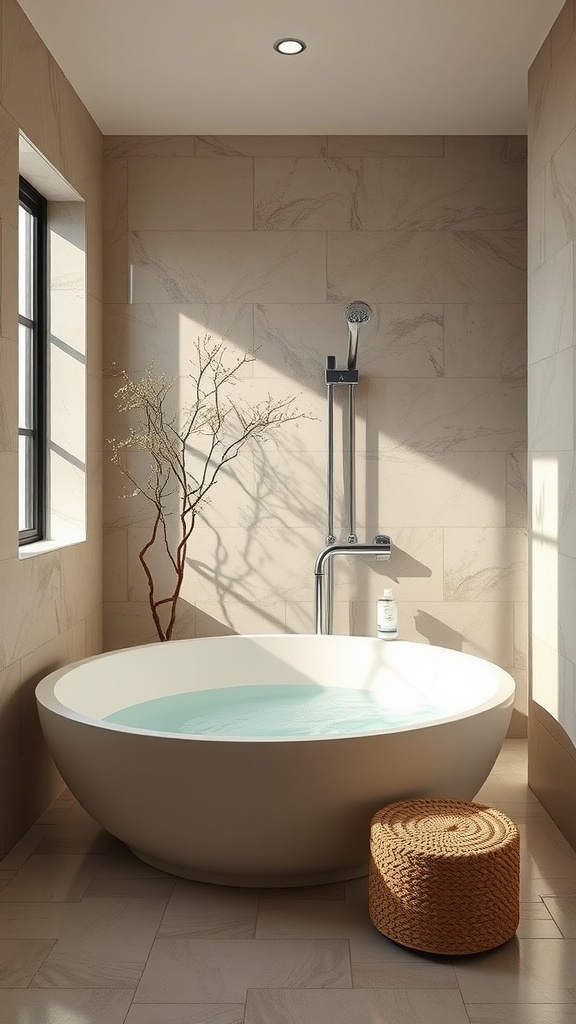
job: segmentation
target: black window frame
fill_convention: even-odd
[[[27,436],[32,438],[31,470],[26,480],[27,519],[32,523],[30,527],[19,531],[19,545],[23,546],[46,538],[46,491],[47,469],[46,439],[47,427],[48,325],[48,257],[47,200],[21,175],[19,181],[19,205],[25,208],[33,218],[32,293],[33,318],[24,317],[18,308],[18,326],[23,325],[32,330],[32,367],[28,384],[29,388],[32,426],[28,428],[20,427],[20,410],[18,420],[18,437]]]

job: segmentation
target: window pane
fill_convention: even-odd
[[[19,469],[19,531],[26,530],[33,528],[33,498],[32,494],[33,480],[33,437],[20,435],[18,439]]]
[[[33,400],[34,361],[33,330],[23,325],[19,324],[19,333],[18,371],[19,381],[18,404],[18,427],[32,429],[35,427],[34,421]]]
[[[34,219],[31,213],[20,205],[19,210],[19,230],[18,234],[19,248],[19,273],[18,277],[19,293],[19,315],[32,319],[34,319],[33,283],[34,237]]]

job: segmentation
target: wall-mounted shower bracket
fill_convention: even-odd
[[[326,362],[325,382],[327,387],[327,519],[326,549],[319,557],[318,565],[327,551],[340,549],[334,527],[334,385],[344,385],[348,387],[348,486],[347,491],[348,518],[347,551],[352,545],[361,553],[366,553],[364,545],[359,545],[356,530],[355,424],[355,387],[359,380],[357,365],[358,329],[360,325],[369,321],[372,315],[371,307],[363,301],[353,301],[344,311],[349,330],[347,362],[346,368],[337,368],[335,356],[328,356]],[[317,631],[330,633],[332,628],[333,583],[331,558],[326,558],[325,577],[322,563],[320,588],[322,592],[319,600],[323,601],[325,583],[327,596],[322,614],[322,629]]]
[[[359,377],[359,373],[357,370],[339,369],[335,367],[330,367],[328,364],[331,360],[335,363],[334,357],[327,357],[327,365],[325,375],[325,383],[328,385],[341,384],[354,385],[358,383]]]

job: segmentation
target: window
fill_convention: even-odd
[[[47,326],[47,204],[45,198],[21,176],[19,193],[18,268],[18,355],[19,377],[18,411],[19,509],[19,538],[21,546],[39,540],[45,536],[46,512],[46,496],[45,492],[46,470],[45,434],[46,430]]]

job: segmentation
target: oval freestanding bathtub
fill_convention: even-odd
[[[418,795],[472,800],[489,774],[504,739],[511,714],[515,685],[509,673],[476,657],[434,646],[347,636],[264,635],[220,637],[159,643],[101,655],[53,672],[38,685],[36,693],[41,723],[53,757],[66,783],[88,813],[145,861],[164,870],[197,880],[236,885],[303,885],[355,877],[367,873],[370,816],[386,803]],[[417,705],[427,707],[427,721],[383,727],[377,720],[362,733],[303,737],[202,735],[160,732],[104,720],[122,709],[170,694],[272,684],[283,687],[299,685],[364,691],[402,717]]]

